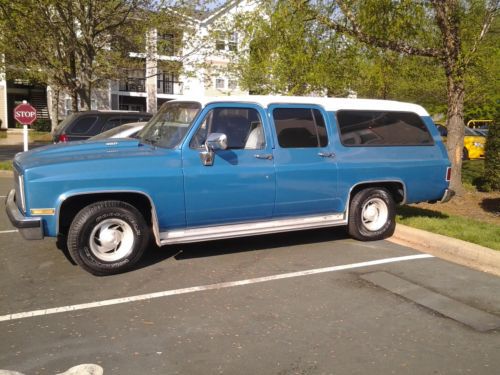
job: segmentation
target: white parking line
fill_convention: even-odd
[[[1,234],[11,233],[18,232],[18,230],[6,230],[4,231],[0,231],[0,235]]]
[[[366,267],[376,265],[420,259],[433,258],[433,255],[423,254],[404,256],[351,264],[314,269],[274,275],[243,280],[205,285],[165,291],[120,298],[106,300],[74,305],[16,313],[0,316],[0,322],[33,317],[94,308],[119,304],[128,303],[196,292],[234,287],[290,278],[305,276],[351,269]]]

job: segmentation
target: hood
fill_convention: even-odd
[[[103,159],[132,158],[145,155],[149,155],[154,152],[156,148],[146,144],[141,143],[135,139],[107,139],[96,141],[83,141],[63,143],[40,147],[26,152],[19,153],[15,156],[14,163],[18,169],[23,170],[35,167],[84,161]]]

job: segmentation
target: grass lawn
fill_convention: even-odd
[[[30,131],[29,136],[29,141],[32,142],[50,142],[52,141],[52,137],[50,132],[46,132]]]
[[[0,161],[0,170],[12,170],[12,162],[10,161]]]
[[[476,220],[461,216],[449,215],[439,211],[439,205],[436,205],[436,210],[431,210],[408,206],[400,206],[397,210],[397,222],[412,227],[443,235],[459,239],[500,251],[500,226],[493,224]]]

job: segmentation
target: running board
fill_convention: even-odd
[[[283,232],[336,226],[347,225],[347,221],[344,214],[330,214],[326,215],[302,217],[298,218],[277,219],[264,221],[225,225],[204,227],[198,227],[190,229],[178,229],[159,233],[161,245],[196,242],[248,236]]]

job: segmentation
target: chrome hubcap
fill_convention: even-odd
[[[134,234],[130,225],[121,219],[114,218],[101,221],[93,230],[90,237],[90,249],[95,257],[103,261],[112,262],[120,260],[128,256],[132,251],[134,243]]]
[[[361,217],[363,224],[367,229],[371,231],[375,231],[379,230],[384,226],[388,219],[388,210],[387,206],[383,200],[379,198],[372,198],[365,203],[362,209]]]

